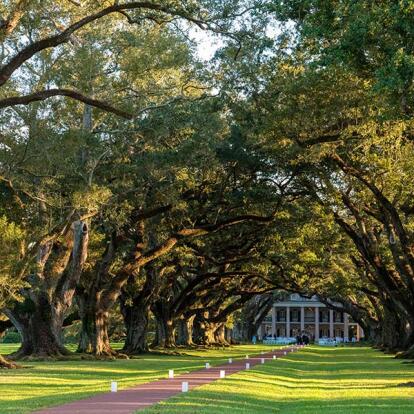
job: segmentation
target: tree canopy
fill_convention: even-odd
[[[226,343],[225,330],[237,317],[254,327],[253,312],[266,316],[271,300],[286,291],[318,296],[329,308],[341,307],[359,323],[373,342],[386,348],[414,352],[414,280],[412,170],[413,19],[411,2],[231,0],[221,1],[53,1],[3,1],[0,5],[0,244],[0,308],[22,335],[22,345],[15,357],[67,355],[62,333],[64,325],[80,320],[78,351],[116,357],[110,345],[110,317],[121,314],[125,331],[124,353],[133,354],[148,350],[150,325],[155,321],[154,346]],[[194,31],[199,29],[207,39],[219,41],[214,58],[206,63],[198,55]]]

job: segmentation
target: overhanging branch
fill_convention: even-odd
[[[2,108],[11,107],[19,105],[27,105],[32,102],[45,100],[51,97],[60,96],[66,96],[84,103],[91,106],[98,108],[129,120],[133,120],[134,115],[130,113],[114,107],[104,101],[99,100],[86,96],[79,92],[68,89],[50,89],[42,91],[36,92],[28,95],[8,97],[0,100],[0,109]]]
[[[188,14],[184,11],[164,6],[160,3],[155,3],[147,1],[137,1],[124,4],[119,4],[118,2],[95,13],[87,16],[74,23],[58,34],[41,39],[30,44],[24,48],[10,59],[11,60],[0,68],[0,86],[4,85],[10,78],[14,72],[28,60],[41,51],[61,45],[68,42],[73,34],[85,26],[108,15],[124,11],[138,9],[142,9],[150,11],[159,12],[174,16],[178,16],[194,23],[203,28],[204,21]]]

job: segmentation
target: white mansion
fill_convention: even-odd
[[[364,335],[361,327],[346,313],[329,309],[315,297],[310,298],[305,298],[297,294],[291,294],[287,300],[276,302],[274,303],[270,312],[265,318],[258,330],[258,336],[260,340],[265,337],[278,338],[294,338],[304,332],[311,341],[317,342],[324,339],[332,339],[340,342],[359,341]]]

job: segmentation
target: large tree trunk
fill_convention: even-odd
[[[23,290],[24,302],[16,304],[13,309],[6,309],[4,312],[9,318],[21,334],[22,342],[20,349],[12,357],[19,358],[31,357],[35,358],[56,357],[70,354],[63,344],[62,326],[67,312],[72,304],[72,300],[87,256],[88,240],[88,227],[86,223],[81,221],[76,221],[70,226],[70,230],[65,234],[65,242],[47,241],[39,247],[37,259],[37,273],[28,277],[28,279],[33,288]]]
[[[82,326],[79,344],[77,352],[88,353],[98,356],[112,356],[118,354],[111,347],[108,332],[108,320],[109,314],[105,311],[99,310],[95,313],[89,313],[82,316]]]
[[[148,329],[149,313],[150,307],[147,298],[145,298],[141,295],[134,299],[132,305],[128,306],[125,302],[124,298],[121,297],[121,311],[123,315],[126,332],[126,337],[123,349],[127,354],[139,354],[148,351],[147,334]]]
[[[101,260],[96,268],[92,270],[92,274],[84,275],[83,286],[78,288],[76,299],[78,304],[79,312],[81,319],[81,332],[77,352],[93,354],[98,357],[103,356],[114,356],[118,353],[112,349],[110,345],[108,330],[109,320],[109,314],[115,304],[119,294],[118,289],[111,289],[110,286],[111,277],[109,273],[114,260],[116,251],[118,244],[118,236],[114,231],[111,235]]]
[[[209,312],[202,312],[197,314],[195,320],[194,326],[196,335],[195,339],[199,345],[209,346],[215,344],[215,332],[218,326],[216,323],[212,323],[208,322]]]
[[[129,280],[120,298],[121,312],[123,316],[126,330],[126,338],[123,351],[129,354],[139,354],[148,351],[147,335],[148,331],[149,315],[151,305],[157,284],[158,276],[157,270],[150,263],[144,268],[145,280],[144,284],[138,292],[133,277]]]
[[[21,335],[22,341],[20,348],[11,356],[17,359],[27,357],[41,358],[68,355],[69,353],[64,346],[61,333],[63,322],[61,315],[56,315],[56,310],[50,303],[45,295],[40,294],[36,303],[26,303],[18,306],[12,311],[6,309],[6,313]],[[27,306],[29,306],[28,311],[23,313],[21,309]]]
[[[87,293],[79,294],[77,300],[82,323],[79,343],[77,352],[84,353],[89,353],[98,356],[112,356],[117,354],[111,347],[108,332],[108,327],[109,313],[104,307],[100,306],[100,302],[97,294],[91,290],[88,295]]]
[[[214,324],[210,324],[204,323],[203,336],[203,344],[207,346],[210,346],[215,345],[215,335],[216,325]]]
[[[156,321],[156,336],[153,345],[154,347],[165,348],[172,348],[176,346],[175,335],[175,322],[171,314],[170,314],[168,305],[164,303],[161,300],[154,303],[152,307],[152,311],[155,317]]]
[[[153,347],[162,348],[172,348],[176,347],[174,322],[172,320],[164,318],[156,318],[156,322],[157,326],[155,339],[152,345]]]
[[[218,324],[218,327],[215,329],[214,334],[214,340],[216,345],[224,346],[228,346],[230,345],[226,338],[226,332],[225,323]]]
[[[410,344],[409,345],[410,332],[407,332],[406,327],[407,324],[405,319],[391,308],[384,306],[384,310],[383,315],[381,321],[381,346],[386,349],[393,352],[398,350],[405,349],[409,348]]]
[[[193,323],[193,330],[192,328],[193,334],[193,340],[195,344],[199,345],[203,345],[204,343],[204,321],[200,313],[198,312],[195,316]]]
[[[195,345],[193,341],[193,326],[195,315],[192,315],[191,317],[179,319],[177,322],[177,345],[186,346],[190,347]]]

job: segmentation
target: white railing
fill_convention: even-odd
[[[341,337],[338,337],[334,338],[322,338],[318,340],[318,344],[324,346],[336,346],[340,343],[344,342],[343,338]]]
[[[269,338],[263,339],[263,344],[272,345],[281,345],[292,344],[296,343],[296,338],[292,337],[279,337],[275,338]]]

